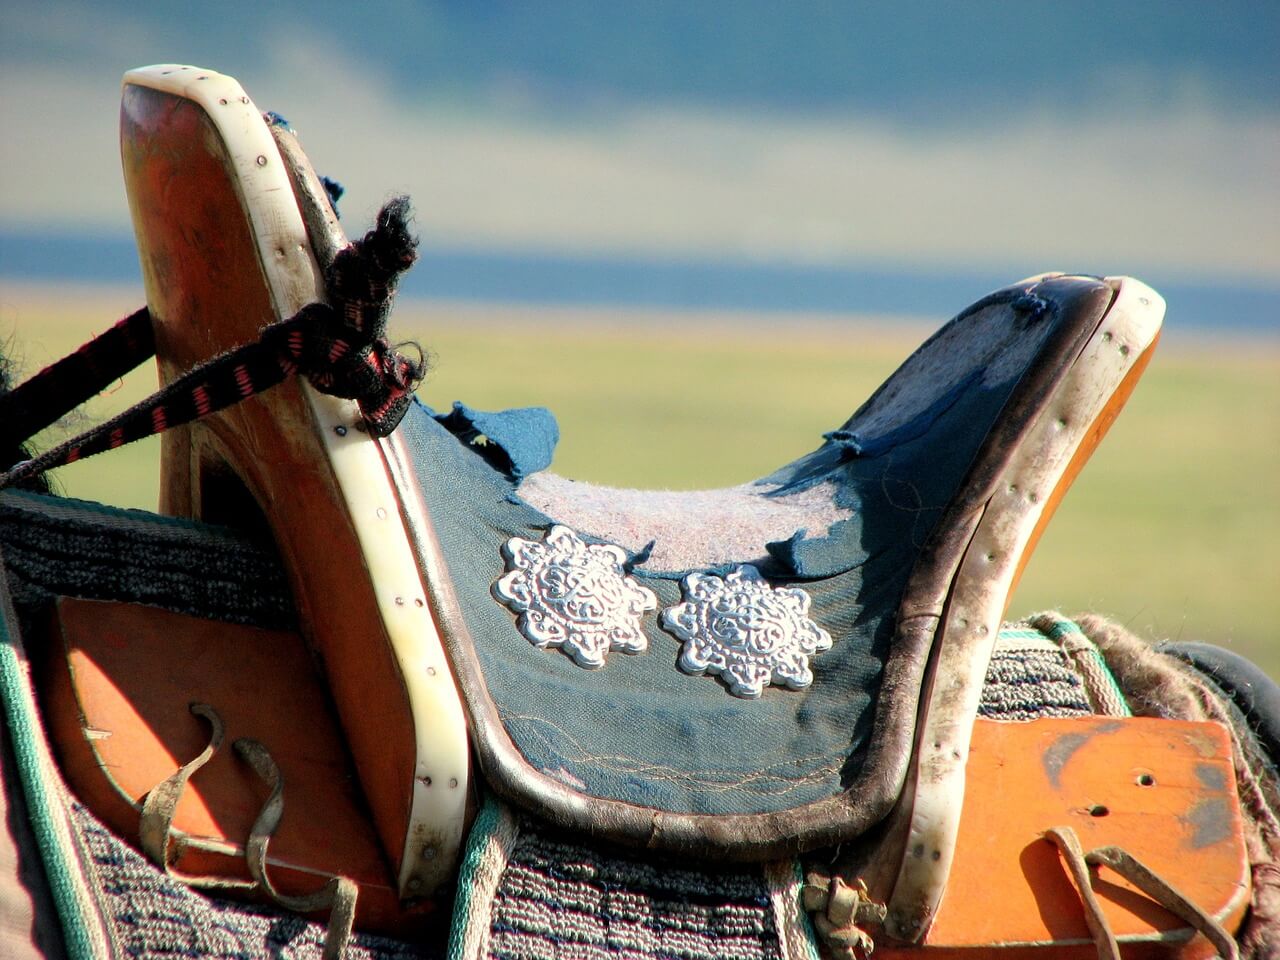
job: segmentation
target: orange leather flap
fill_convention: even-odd
[[[1093,717],[1012,723],[977,720],[966,772],[966,795],[951,878],[939,914],[927,936],[925,946],[970,957],[983,945],[1006,945],[1001,955],[1096,957],[1079,899],[1054,846],[1041,835],[1051,827],[1073,827],[1085,850],[1117,844],[1141,860],[1229,930],[1237,929],[1249,900],[1249,873],[1227,730],[1216,724],[1140,718],[1124,719]],[[1093,887],[1127,956],[1209,956],[1214,952],[1206,940],[1106,867],[1092,869]]]
[[[137,842],[141,801],[148,792],[205,749],[210,728],[189,711],[193,701],[211,705],[225,724],[226,738],[220,751],[190,779],[176,812],[174,829],[184,835],[173,866],[182,873],[247,878],[243,848],[269,789],[230,748],[238,737],[261,741],[279,766],[285,783],[283,817],[269,845],[268,870],[278,889],[296,895],[314,892],[334,873],[352,878],[360,888],[357,910],[361,927],[406,933],[418,926],[432,904],[419,905],[416,919],[402,909],[328,699],[302,638],[295,634],[198,619],[149,607],[61,598],[55,608],[52,649],[40,678],[47,722],[72,790],[115,832]]]

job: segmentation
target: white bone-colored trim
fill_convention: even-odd
[[[1136,363],[1153,344],[1164,317],[1165,301],[1147,285],[1131,278],[1108,279],[1118,289],[1112,305],[1005,468],[962,561],[939,634],[941,638],[923,704],[916,759],[904,796],[911,804],[904,858],[888,906],[885,928],[894,937],[917,942],[924,934],[940,906],[951,866],[964,798],[965,767],[986,669],[1017,569],[1044,509],[1077,450],[1087,441],[1095,423]]]
[[[426,896],[452,879],[461,848],[470,774],[467,732],[464,712],[430,608],[399,504],[402,498],[387,469],[381,442],[355,427],[362,419],[356,403],[320,394],[304,383],[303,389],[313,413],[316,435],[326,451],[363,554],[386,633],[401,669],[414,728],[416,762],[412,777],[412,802],[398,881],[401,896]],[[260,112],[235,79],[207,70],[183,65],[157,65],[128,72],[123,82],[191,99],[205,110],[227,148],[258,245],[258,250],[277,315],[287,317],[326,294],[281,154]]]

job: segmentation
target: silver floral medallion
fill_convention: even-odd
[[[755,567],[742,564],[724,577],[701,573],[690,574],[681,581],[684,602],[664,609],[661,624],[684,643],[678,664],[686,673],[719,675],[735,696],[757,699],[770,682],[799,690],[814,681],[808,658],[832,647],[832,636],[808,616],[812,598],[801,588],[772,588]]]
[[[560,647],[582,667],[601,668],[609,651],[643,652],[648,642],[639,624],[644,613],[657,608],[657,596],[625,572],[626,552],[612,544],[587,544],[569,528],[555,524],[542,542],[513,537],[502,547],[509,572],[495,583],[494,594],[520,616],[516,624],[522,635],[538,648]]]

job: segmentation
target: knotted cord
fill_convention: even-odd
[[[399,276],[417,260],[417,241],[407,228],[411,212],[408,198],[398,197],[382,208],[372,230],[337,253],[324,278],[328,302],[309,304],[293,316],[265,326],[259,339],[199,364],[132,408],[33,458],[18,463],[0,476],[0,489],[13,486],[55,468],[204,417],[264,391],[299,373],[321,392],[356,401],[370,433],[381,438],[390,434],[402,419],[425,372],[424,359],[407,357],[385,337],[387,321]],[[0,398],[0,450],[14,449],[155,354],[150,312],[144,307]]]

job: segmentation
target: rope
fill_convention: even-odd
[[[310,303],[295,315],[266,326],[258,339],[195,367],[134,407],[34,458],[22,461],[0,475],[0,489],[17,485],[47,471],[202,418],[265,391],[293,375],[302,373],[321,392],[357,401],[370,434],[387,437],[400,422],[426,369],[422,358],[406,358],[386,337],[386,325],[399,276],[417,260],[417,241],[407,229],[411,213],[408,199],[400,196],[383,207],[372,230],[340,251],[325,274],[328,303]],[[0,450],[15,448],[155,354],[149,313],[144,307],[0,399]]]
[[[838,875],[828,876],[818,871],[811,871],[801,891],[802,905],[811,915],[815,930],[830,953],[837,960],[862,960],[874,951],[874,941],[864,927],[883,923],[887,910],[886,906],[871,899],[866,884],[860,877],[851,885]]]

